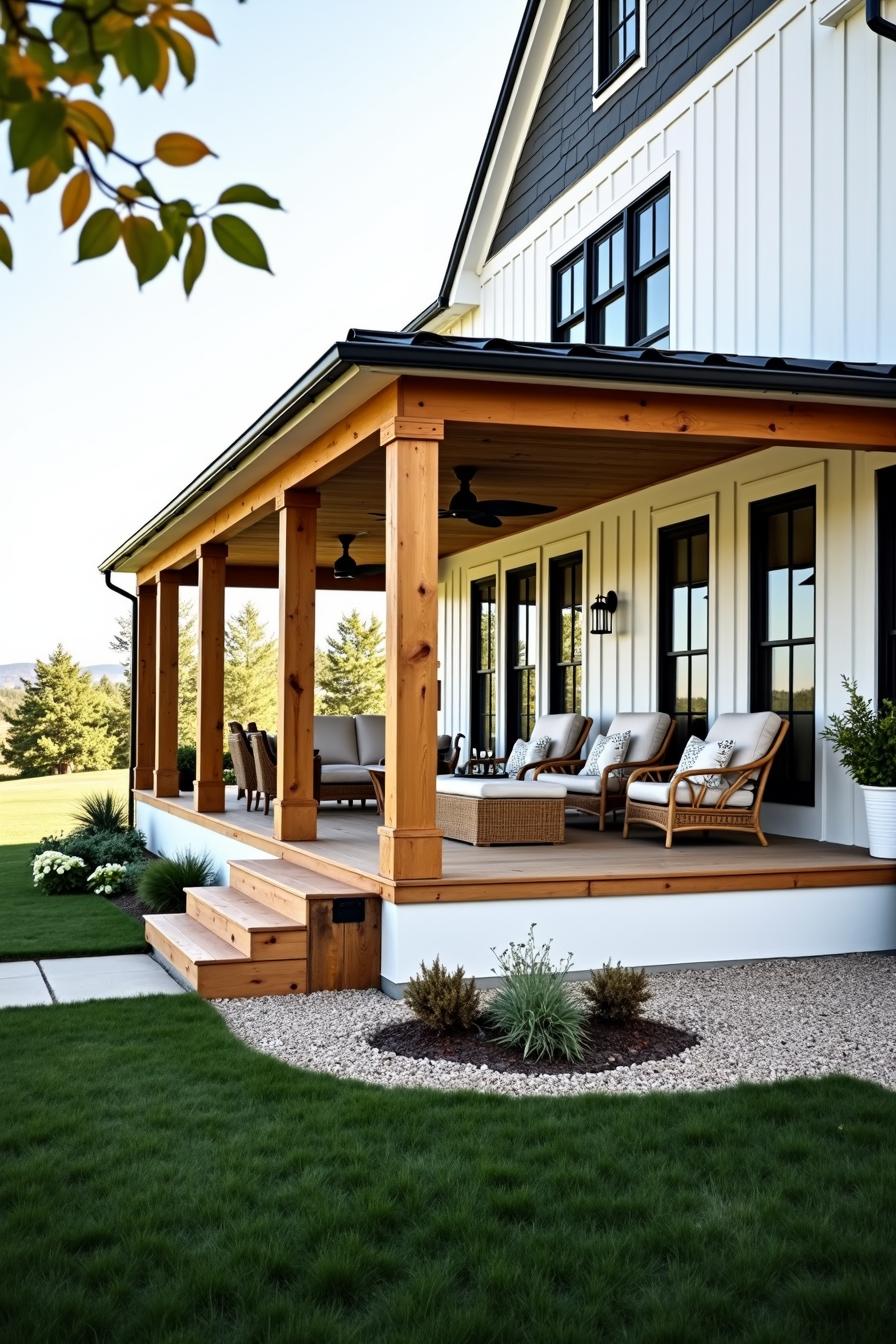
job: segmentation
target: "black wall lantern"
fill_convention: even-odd
[[[591,616],[591,634],[602,635],[612,633],[613,623],[613,615],[616,611],[618,606],[618,598],[615,591],[611,590],[605,595],[598,595],[590,606]]]

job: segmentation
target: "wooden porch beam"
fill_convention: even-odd
[[[891,407],[757,396],[706,395],[687,391],[665,392],[482,381],[404,377],[401,382],[401,414],[429,415],[447,422],[470,423],[484,426],[589,432],[615,439],[666,438],[670,446],[690,439],[708,442],[736,439],[761,447],[777,443],[797,446],[896,449],[896,415]]]
[[[138,571],[138,583],[150,581],[161,571],[195,558],[199,546],[208,542],[228,540],[251,523],[274,512],[276,495],[295,487],[314,488],[379,447],[379,429],[384,420],[397,412],[398,379],[362,404],[349,418],[341,421],[298,451],[292,458],[243,491],[238,498],[223,506],[164,549]]]
[[[194,787],[195,808],[197,812],[223,812],[225,807],[223,773],[224,653],[226,544],[210,543],[200,547],[198,595],[199,650],[198,657],[197,736],[196,776]]]
[[[313,743],[315,626],[315,565],[318,495],[311,491],[290,490],[280,493],[276,502],[279,520],[279,591],[277,795],[274,805],[274,837],[278,840],[310,840],[316,838],[317,804],[314,796]]]
[[[176,580],[167,571],[159,575],[157,594],[156,630],[155,747],[154,792],[156,797],[177,797],[179,792],[179,780],[177,764],[178,720],[179,589]]]
[[[388,879],[439,878],[442,868],[442,833],[436,828],[437,640],[438,524],[438,452],[444,428],[439,421],[393,420],[381,430],[386,452],[386,547],[387,565],[385,782],[383,824],[379,829],[379,869]]]
[[[278,587],[279,578],[277,565],[236,565],[226,565],[225,576],[225,588],[274,589]],[[385,575],[365,575],[349,582],[335,579],[331,566],[317,566],[315,585],[317,591],[338,590],[350,595],[353,591],[385,592]],[[178,583],[183,587],[197,586],[198,580],[198,564],[194,564],[176,571]]]
[[[137,682],[134,692],[136,696],[136,726],[135,759],[132,788],[144,790],[153,789],[154,780],[155,750],[155,672],[156,650],[156,585],[148,584],[140,587],[137,594]]]

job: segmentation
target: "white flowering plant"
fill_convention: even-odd
[[[125,888],[127,877],[127,868],[125,864],[111,862],[100,865],[91,872],[87,879],[88,886],[93,893],[108,897],[120,895]]]
[[[86,865],[83,859],[54,850],[44,850],[34,858],[32,865],[33,886],[48,894],[64,894],[84,890]]]

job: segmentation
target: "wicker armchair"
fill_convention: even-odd
[[[706,830],[736,831],[755,835],[763,847],[768,843],[760,825],[760,810],[770,771],[790,725],[773,712],[746,714],[726,714],[716,720],[707,737],[708,742],[733,738],[736,745],[729,765],[721,768],[705,766],[680,772],[676,764],[637,770],[629,779],[623,836],[628,837],[630,824],[641,821],[665,831],[665,846],[671,847],[674,834],[685,831]],[[719,776],[728,781],[724,788],[711,787],[704,781],[707,775]]]
[[[256,770],[252,749],[248,738],[240,723],[233,721],[229,723],[228,745],[232,760],[237,783],[237,796],[240,800],[244,795],[247,800],[247,811],[252,808],[253,797],[258,807]]]
[[[674,725],[669,715],[661,712],[634,713],[627,712],[615,715],[607,731],[608,737],[615,733],[627,731],[631,734],[627,757],[620,763],[605,767],[600,775],[582,775],[584,761],[580,760],[566,762],[546,761],[535,767],[531,778],[546,783],[563,783],[567,788],[566,808],[597,816],[601,833],[605,830],[606,814],[625,810],[628,783],[636,770],[657,765],[663,761],[674,733]]]
[[[452,775],[456,771],[460,756],[460,742],[465,739],[464,733],[457,733],[453,740],[449,734],[440,735],[437,741],[437,775]]]
[[[257,730],[248,737],[252,748],[259,795],[264,796],[264,814],[268,815],[271,800],[276,796],[277,786],[277,773],[276,754],[268,734],[263,730]]]

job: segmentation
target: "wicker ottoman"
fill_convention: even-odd
[[[436,822],[446,838],[480,846],[511,844],[560,844],[564,842],[566,788],[561,784],[533,783],[514,780],[441,778],[437,780]]]

